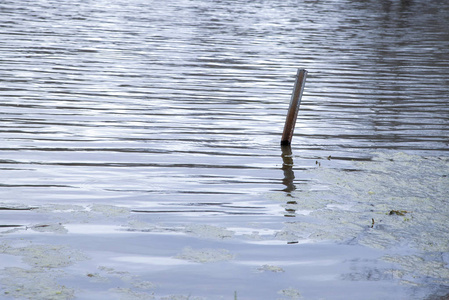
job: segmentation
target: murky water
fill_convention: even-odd
[[[360,1],[143,1],[7,1],[0,1],[0,276],[1,298],[66,299],[436,299],[449,293],[449,231],[447,226],[449,183],[449,3],[445,1],[404,0]],[[291,149],[281,149],[279,144],[296,72],[301,67],[309,71]]]

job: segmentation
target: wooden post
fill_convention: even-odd
[[[291,99],[289,108],[286,119],[283,133],[281,141],[281,145],[290,145],[292,140],[293,135],[297,117],[299,109],[300,103],[304,88],[307,74],[307,71],[304,69],[298,69],[294,88]]]

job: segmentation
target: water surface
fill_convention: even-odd
[[[0,158],[1,292],[4,297],[18,298],[135,299],[224,299],[332,299],[432,299],[449,293],[447,220],[449,109],[449,5],[444,1],[216,1],[69,1],[5,1],[0,2]],[[309,72],[291,149],[281,149],[279,143],[297,68],[306,68]]]

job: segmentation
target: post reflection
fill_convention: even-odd
[[[293,157],[291,147],[292,146],[286,145],[281,146],[283,163],[282,168],[284,175],[282,182],[286,187],[282,190],[285,191],[287,196],[293,199],[287,201],[287,205],[285,209],[284,217],[295,217],[295,209],[291,208],[288,204],[298,204],[293,198],[295,197],[291,194],[296,188],[294,181],[295,178],[293,168],[294,163],[293,162]]]

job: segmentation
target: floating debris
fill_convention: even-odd
[[[408,211],[404,210],[392,210],[387,214],[390,215],[394,215],[403,216],[408,213],[409,213]]]
[[[100,213],[108,217],[114,217],[122,215],[128,215],[130,212],[130,210],[126,208],[112,205],[95,204],[90,206],[91,211]]]
[[[40,232],[56,233],[61,234],[65,234],[69,231],[60,223],[55,223],[57,224],[38,224],[27,228],[30,228],[35,231]]]

